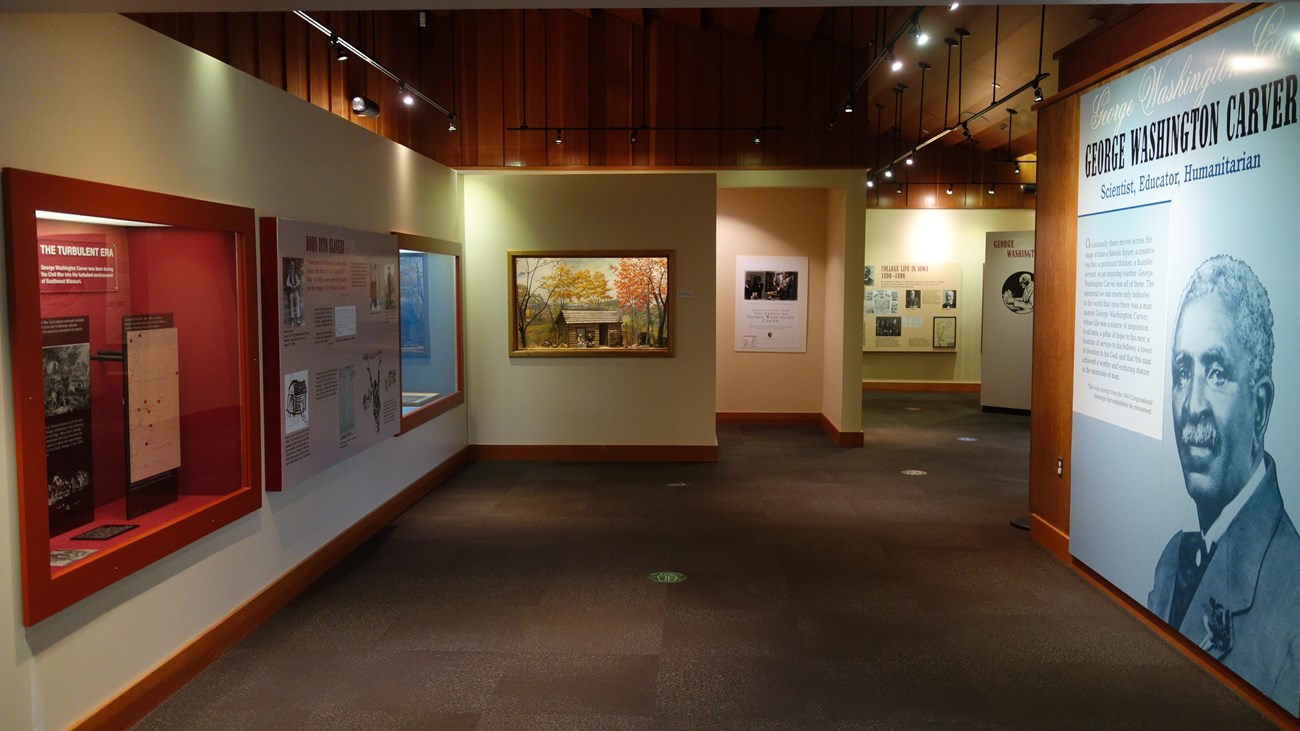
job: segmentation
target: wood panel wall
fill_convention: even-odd
[[[876,119],[867,113],[840,114],[833,128],[826,125],[828,111],[868,61],[865,44],[846,44],[812,31],[823,12],[842,15],[839,35],[845,35],[850,12],[842,8],[780,18],[785,24],[814,23],[797,37],[766,30],[758,10],[719,18],[728,22],[702,23],[697,9],[687,18],[665,11],[488,10],[427,12],[421,28],[416,11],[314,13],[314,17],[462,119],[458,132],[449,132],[446,118],[422,102],[406,108],[397,101],[395,83],[359,60],[335,61],[326,36],[289,13],[132,14],[128,17],[446,165],[458,168],[868,167],[877,162]],[[894,182],[868,193],[868,207],[1033,207],[1034,199],[1019,187],[1035,181],[1032,164],[1018,177],[1000,159],[1003,151],[935,144],[921,153],[898,194]],[[351,115],[349,101],[357,93],[379,102],[381,115],[373,119]],[[884,154],[890,156],[894,139],[886,123]],[[562,144],[555,144],[555,128],[584,128],[562,130]],[[629,127],[659,128],[639,131],[634,144]],[[958,185],[953,196],[944,194],[948,182]],[[996,179],[996,195],[984,191]]]
[[[1079,95],[1072,95],[1039,109],[1039,163],[1042,179],[1036,216],[1035,305],[1034,313],[1031,432],[1030,445],[1030,508],[1034,538],[1062,554],[1069,531],[1071,422],[1072,414],[1076,256],[1078,195]],[[1057,476],[1057,459],[1062,460],[1062,474]]]

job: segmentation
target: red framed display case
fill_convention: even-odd
[[[251,209],[7,168],[3,178],[24,624],[30,626],[256,509],[261,505],[260,424],[257,412],[257,381],[255,217]]]

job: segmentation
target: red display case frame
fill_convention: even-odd
[[[262,502],[258,363],[255,216],[253,209],[15,169],[4,169],[3,176],[12,384],[14,409],[23,621],[29,627],[181,548],[259,509]],[[235,323],[239,353],[238,387],[240,467],[239,484],[193,508],[167,512],[165,520],[148,522],[65,569],[51,571],[41,329],[37,211],[51,211],[230,233],[234,235]]]

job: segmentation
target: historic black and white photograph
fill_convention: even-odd
[[[918,289],[909,289],[905,291],[905,309],[919,309],[921,306],[921,291]]]
[[[282,257],[283,275],[283,326],[288,327],[300,327],[304,325],[304,259],[297,257]]]
[[[90,364],[88,342],[43,347],[44,396],[46,416],[52,416],[83,411],[90,409]]]
[[[875,322],[875,335],[878,337],[897,337],[901,335],[902,328],[901,323],[902,318],[898,316],[877,316]]]
[[[1183,485],[1195,508],[1198,529],[1180,531],[1169,539],[1157,563],[1147,607],[1229,668],[1294,713],[1300,704],[1300,669],[1287,648],[1300,647],[1300,537],[1283,503],[1276,466],[1264,443],[1274,402],[1274,321],[1269,295],[1248,263],[1222,254],[1202,262],[1181,293],[1170,351],[1171,386],[1169,401]]]
[[[943,299],[941,307],[945,309],[955,309],[957,306],[957,292],[953,289],[945,289],[943,292]]]
[[[1034,294],[1034,286],[1033,273],[1026,271],[1018,271],[1008,276],[1002,287],[1002,301],[1009,311],[1019,314],[1028,314],[1033,312]]]

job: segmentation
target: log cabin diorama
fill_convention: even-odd
[[[672,271],[670,251],[602,252],[597,257],[588,252],[509,252],[511,294],[510,355],[559,355],[563,356],[618,355],[672,355],[673,327],[669,296]]]

